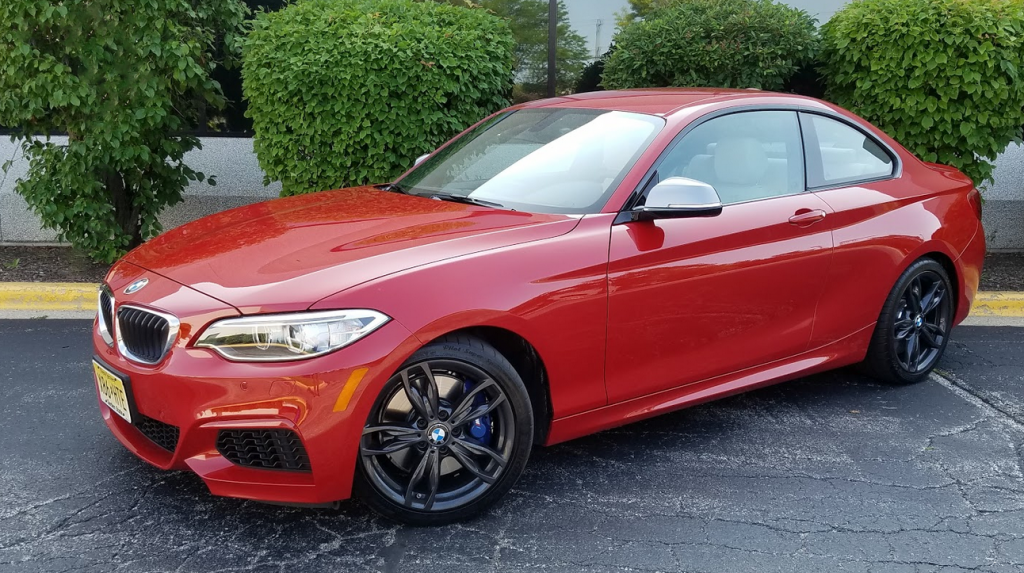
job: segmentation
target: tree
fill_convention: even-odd
[[[46,227],[56,230],[59,238],[88,251],[94,259],[109,262],[161,230],[157,217],[162,208],[180,201],[182,190],[190,182],[206,178],[183,163],[184,153],[200,147],[198,138],[181,133],[195,126],[206,107],[221,108],[225,102],[220,87],[209,75],[219,64],[232,62],[247,9],[238,0],[148,0],[142,3],[119,0],[5,0],[0,3],[0,124],[14,129],[30,166],[27,176],[15,186]],[[67,144],[51,141],[50,134],[67,133]]]
[[[675,0],[629,0],[629,9],[625,8],[616,14],[616,23],[618,28],[621,29],[638,20],[648,17],[654,10],[665,7],[672,3]]]
[[[435,0],[440,2],[464,6],[479,6],[509,21],[516,44],[515,51],[516,80],[526,92],[543,93],[547,80],[548,18],[548,0],[478,0],[474,2],[467,0]],[[571,91],[590,57],[586,39],[571,28],[568,19],[568,13],[563,0],[558,0],[557,13],[557,50],[556,54],[557,76],[557,92],[564,93]]]

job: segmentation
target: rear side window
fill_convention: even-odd
[[[806,149],[808,186],[812,188],[865,181],[887,177],[893,174],[895,166],[894,160],[886,150],[876,141],[862,132],[842,122],[823,116],[811,114],[801,114],[801,123]]]

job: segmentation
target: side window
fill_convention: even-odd
[[[894,171],[894,161],[885,149],[873,139],[860,131],[844,123],[823,116],[812,114],[801,114],[801,120],[807,152],[808,164],[808,183],[811,188],[874,179],[891,175]]]
[[[724,205],[800,193],[805,190],[802,146],[796,111],[751,111],[721,116],[699,125],[674,144],[658,165],[659,180],[671,177],[685,177],[711,184],[717,191]]]

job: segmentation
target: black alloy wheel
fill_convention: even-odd
[[[459,520],[481,512],[504,494],[522,473],[532,445],[533,427],[532,412],[524,385],[513,367],[495,349],[477,339],[463,336],[451,341],[444,339],[422,348],[388,381],[375,403],[361,437],[358,487],[362,498],[377,511],[397,521],[417,525],[433,525]]]
[[[888,298],[877,324],[865,364],[873,375],[885,381],[903,384],[923,381],[939,361],[948,342],[954,316],[954,292],[947,271],[936,261],[926,258],[914,263],[903,273]]]
[[[951,319],[948,289],[945,285],[945,280],[933,271],[926,271],[915,276],[905,290],[900,300],[893,330],[896,357],[902,367],[909,373],[915,374],[921,371],[930,370],[938,360],[940,353],[944,349]]]

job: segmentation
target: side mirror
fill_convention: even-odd
[[[422,155],[415,159],[414,166],[417,166],[427,159],[427,158],[432,154],[429,153]]]
[[[635,209],[632,213],[632,220],[636,221],[666,218],[701,217],[717,216],[722,212],[723,206],[716,190],[709,184],[692,179],[681,177],[672,177],[659,182],[649,191],[644,205]]]

